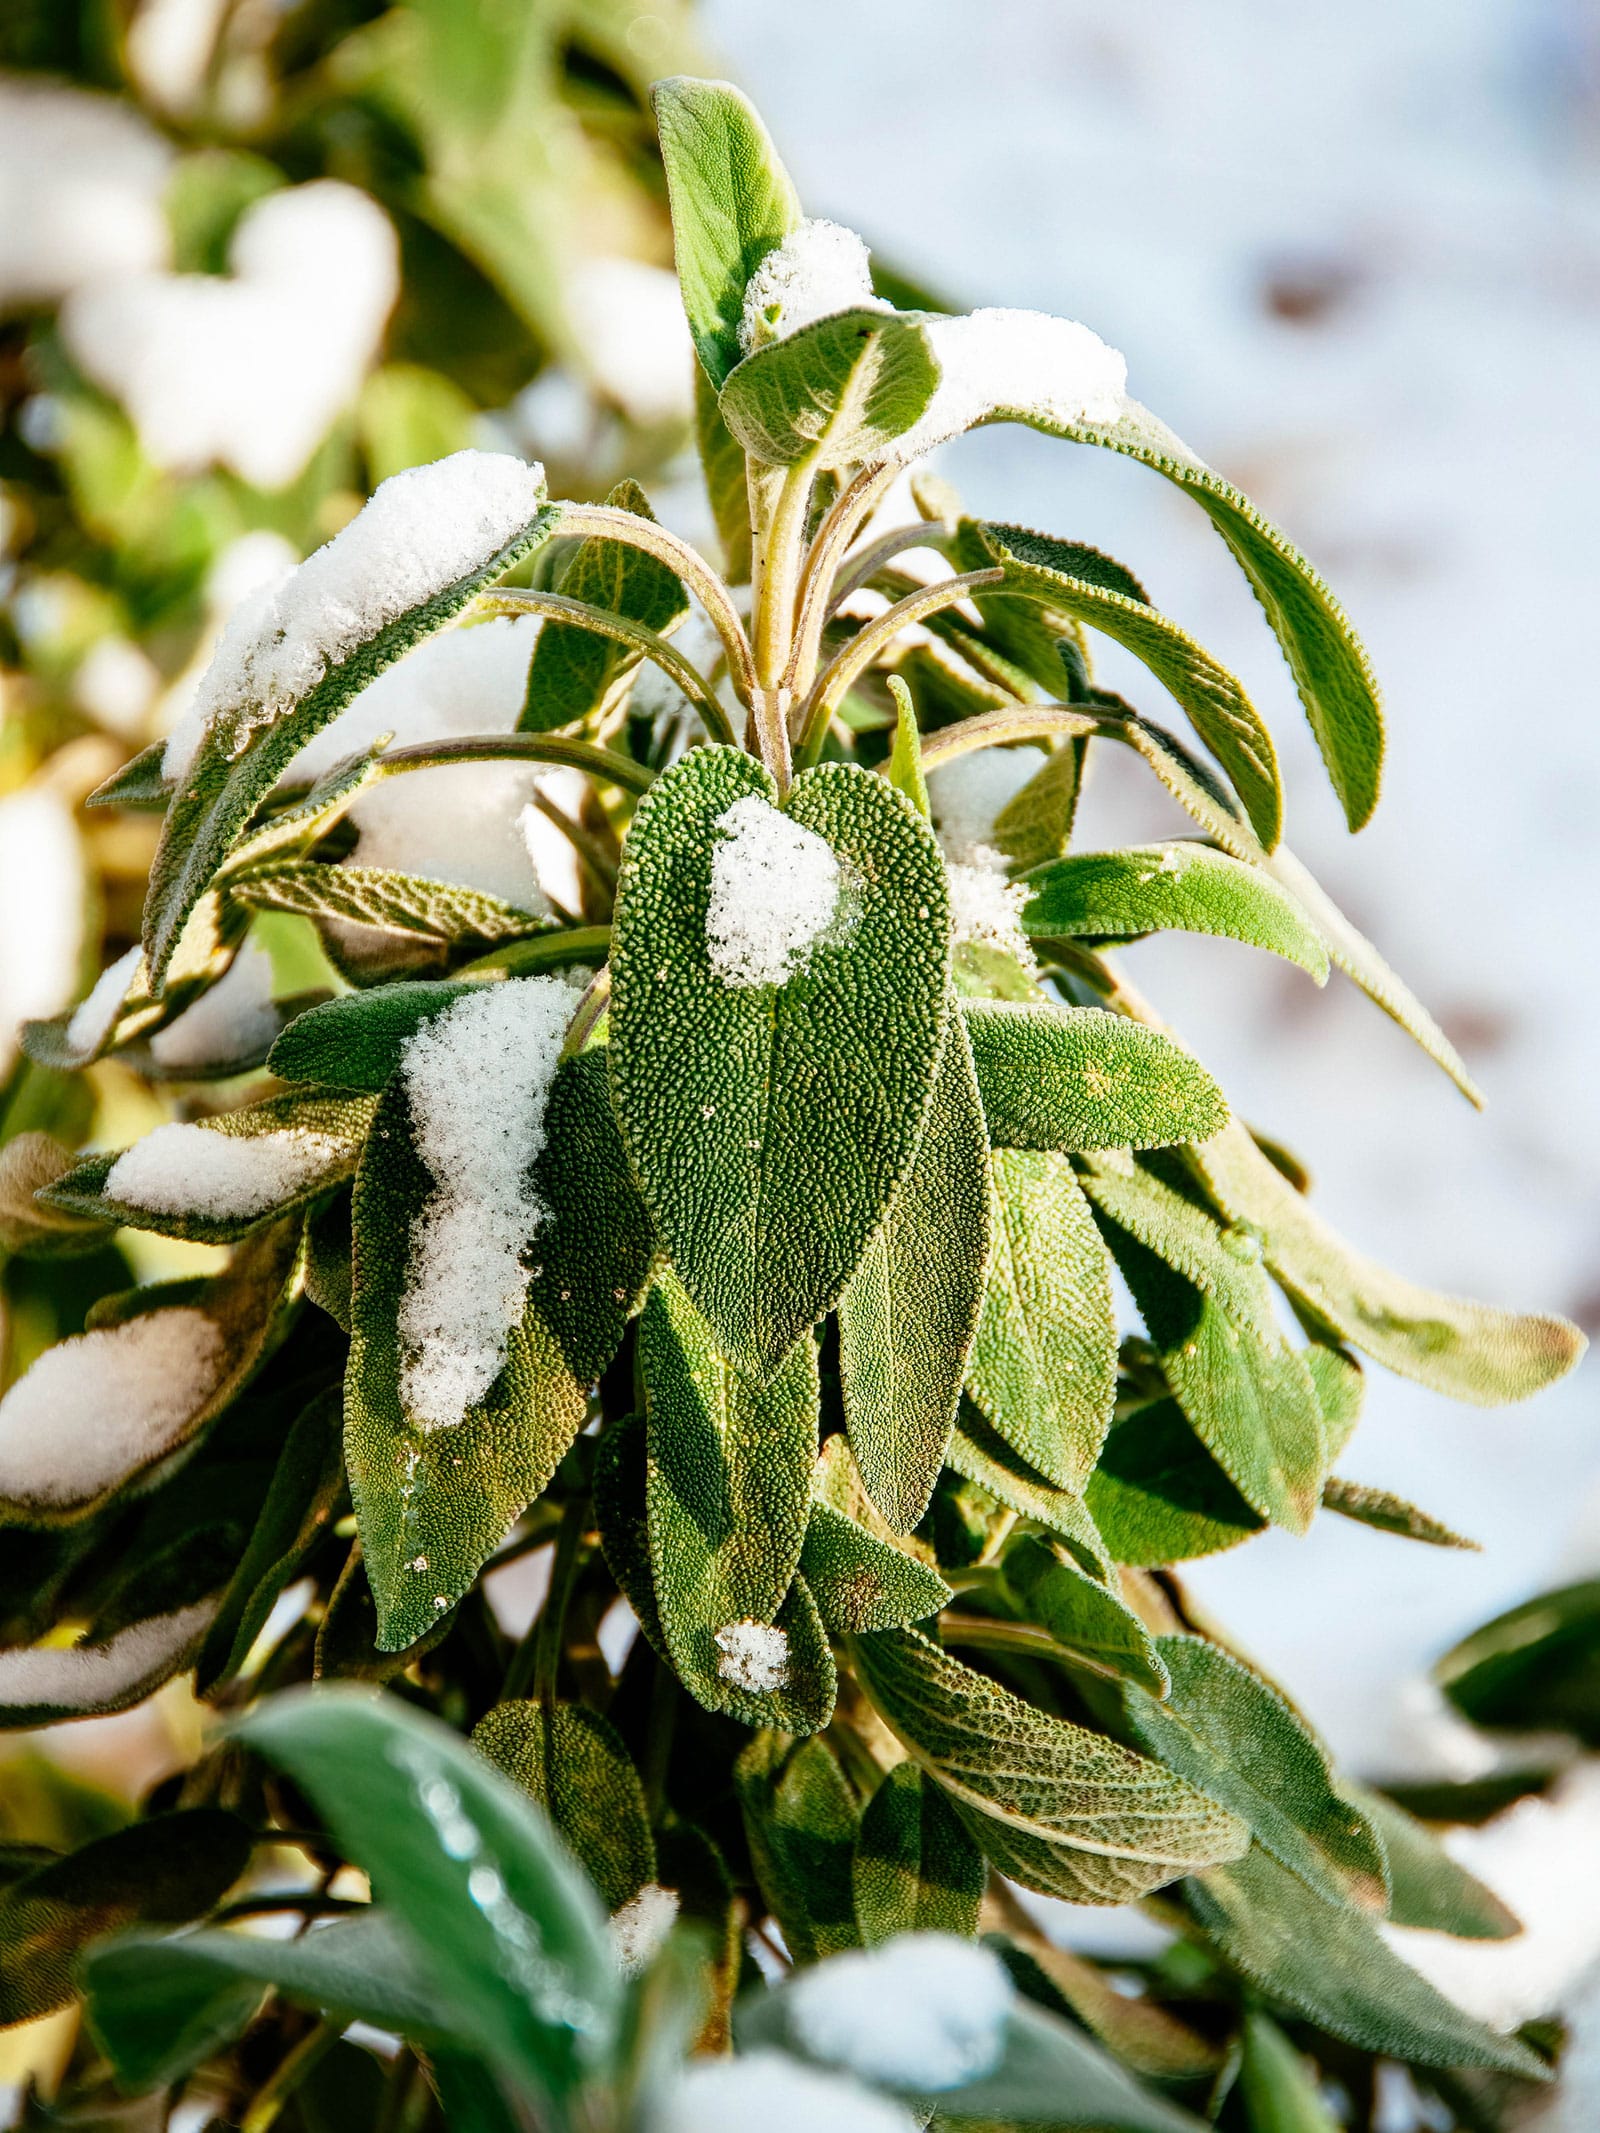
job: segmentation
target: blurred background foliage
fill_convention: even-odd
[[[160,1095],[116,1065],[71,1079],[26,1062],[15,1047],[16,1024],[67,1006],[136,935],[157,818],[83,810],[84,799],[120,763],[171,728],[229,610],[256,584],[329,538],[386,475],[473,444],[545,460],[557,494],[602,495],[621,470],[669,477],[686,441],[692,385],[647,92],[651,79],[706,64],[687,0],[302,0],[6,0],[0,32],[0,1139],[32,1127],[68,1140],[125,1139],[156,1122]],[[75,1261],[4,1268],[0,1385],[132,1275],[187,1271],[201,1250],[117,1245]],[[291,985],[316,981],[305,930],[264,920],[262,932]]]

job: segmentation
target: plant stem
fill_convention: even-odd
[[[341,2022],[325,2019],[317,2023],[288,2053],[258,2091],[253,2102],[240,2121],[240,2133],[267,2133],[294,2090],[338,2041],[342,2031]]]
[[[469,738],[451,742],[430,742],[394,750],[378,759],[372,771],[377,779],[461,762],[522,760],[574,768],[640,796],[654,783],[655,772],[616,751],[562,736],[513,734]]]
[[[594,837],[545,794],[537,789],[532,796],[532,806],[558,829],[571,845],[580,862],[608,902],[614,896],[616,884],[616,865]]]
[[[943,549],[947,531],[935,522],[921,522],[896,528],[846,560],[831,586],[823,619],[825,624],[853,594],[868,584],[895,556],[920,548]]]
[[[832,602],[834,576],[853,539],[892,485],[899,469],[875,467],[864,468],[836,497],[813,538],[802,569],[800,609],[787,680],[795,698],[804,698],[811,689],[826,615]]]
[[[986,1619],[947,1611],[939,1623],[944,1642],[1015,1653],[1019,1656],[1048,1660],[1072,1669],[1085,1671],[1116,1682],[1124,1678],[1115,1668],[1091,1654],[1062,1645],[1044,1631],[1025,1623]]]
[[[568,1029],[561,1056],[565,1058],[577,1056],[585,1047],[591,1034],[609,1005],[610,993],[610,977],[609,964],[605,964],[595,974],[580,1001]]]
[[[545,1602],[535,1623],[519,1647],[507,1671],[502,1690],[503,1701],[533,1695],[547,1705],[554,1701],[566,1614],[576,1577],[589,1509],[585,1500],[576,1496],[563,1507]]]
[[[600,960],[604,960],[610,950],[610,926],[572,927],[568,930],[511,941],[483,956],[456,969],[454,976],[468,979],[501,970],[512,976]]]
[[[479,595],[473,606],[475,614],[498,616],[532,613],[567,621],[596,635],[616,641],[638,651],[662,668],[695,704],[707,726],[718,738],[731,741],[734,733],[724,710],[695,667],[664,637],[633,620],[558,593],[532,589],[507,589]]]

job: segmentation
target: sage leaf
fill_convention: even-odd
[[[1170,1682],[1160,1646],[1112,1588],[1084,1572],[1060,1549],[1027,1535],[1008,1548],[1003,1563],[1005,1583],[1029,1617],[1061,1645],[1079,1655],[1101,1674],[1131,1682],[1159,1698],[1167,1694]]]
[[[834,470],[875,458],[921,416],[938,382],[939,370],[924,333],[914,320],[875,309],[849,309],[816,321],[744,358],[727,377],[720,395],[720,409],[730,431],[750,456],[766,465]]]
[[[951,1597],[950,1589],[935,1571],[820,1499],[812,1504],[799,1564],[826,1629],[837,1635],[872,1631],[914,1623],[937,1614]]]
[[[1525,1398],[1573,1368],[1585,1345],[1578,1331],[1560,1318],[1505,1312],[1424,1289],[1376,1265],[1338,1238],[1235,1123],[1193,1152],[1207,1187],[1231,1221],[1257,1231],[1268,1266],[1291,1296],[1355,1347],[1396,1372],[1471,1405],[1490,1406]]]
[[[399,1323],[411,1230],[436,1183],[415,1146],[407,1089],[397,1080],[382,1097],[356,1179],[353,1207],[352,1341],[345,1382],[346,1458],[366,1567],[378,1608],[380,1649],[393,1652],[413,1642],[472,1585],[479,1569],[527,1504],[540,1494],[587,1417],[587,1391],[610,1361],[648,1272],[654,1244],[620,1142],[608,1097],[604,1052],[592,1051],[562,1063],[552,1083],[546,1115],[546,1143],[531,1172],[538,1200],[550,1212],[529,1244],[533,1258],[522,1316],[510,1332],[507,1360],[490,1391],[458,1424],[429,1429],[407,1419],[402,1402]]]
[[[697,748],[660,777],[635,814],[624,848],[613,930],[610,1054],[614,1099],[632,1164],[676,1272],[729,1360],[756,1381],[772,1376],[800,1333],[836,1302],[912,1160],[933,1086],[946,1013],[947,901],[942,863],[929,827],[885,780],[854,765],[828,764],[795,780],[787,806],[790,820],[829,843],[843,875],[844,926],[816,941],[807,964],[778,986],[724,983],[711,966],[706,931],[718,821],[741,799],[774,800],[772,781],[752,758],[728,747]]]
[[[1332,1475],[1323,1486],[1322,1501],[1324,1508],[1378,1530],[1433,1546],[1477,1552],[1482,1545],[1461,1535],[1439,1520],[1391,1492]]]
[[[1441,1932],[1468,1939],[1502,1940],[1514,1937],[1524,1929],[1515,1915],[1491,1890],[1457,1863],[1426,1825],[1384,1795],[1347,1783],[1345,1787],[1381,1840],[1386,1856],[1391,1893],[1388,1911],[1390,1922],[1399,1926]]]
[[[1370,817],[1378,796],[1384,745],[1379,693],[1367,654],[1327,586],[1301,554],[1231,483],[1204,464],[1154,415],[1130,399],[1118,421],[1109,425],[1062,425],[1023,415],[1031,426],[1136,458],[1184,490],[1205,512],[1241,566],[1280,644],[1350,828],[1360,829]]]
[[[975,1484],[1022,1517],[1040,1525],[1066,1544],[1077,1564],[1102,1581],[1110,1574],[1112,1558],[1081,1493],[1055,1487],[1035,1475],[1014,1449],[994,1431],[970,1399],[963,1398],[945,1456],[950,1469]]]
[[[1325,945],[1303,911],[1264,871],[1189,839],[1111,851],[1074,853],[1028,875],[1029,899],[1020,916],[1024,931],[1038,938],[1086,936],[1113,939],[1173,929],[1234,939],[1279,955],[1305,969],[1319,984],[1325,982],[1330,964]]]
[[[1007,1939],[988,1939],[1029,1997],[1049,2006],[1062,2005],[1099,2038],[1137,2075],[1169,2080],[1191,2079],[1216,2074],[1223,2060],[1220,2050],[1148,1997],[1127,1997],[1095,1963],[1047,1940],[1042,1934],[1013,1929]]]
[[[1064,542],[1016,526],[985,524],[981,529],[984,545],[1007,573],[1006,590],[1046,601],[1052,608],[1104,633],[1133,653],[1181,705],[1200,737],[1228,774],[1262,843],[1270,850],[1279,839],[1282,809],[1281,783],[1272,738],[1239,682],[1183,631],[1152,607],[1142,587],[1123,567],[1093,548]]]
[[[251,705],[241,704],[205,736],[166,813],[146,903],[144,944],[152,985],[162,983],[187,918],[223,864],[260,803],[302,747],[379,674],[423,638],[450,623],[485,584],[502,575],[549,536],[558,514],[541,504],[522,526],[472,570],[353,644],[292,707],[261,725],[250,724]],[[415,482],[415,472],[396,479]]]
[[[73,1171],[76,1161],[71,1151],[44,1131],[24,1131],[0,1146],[0,1254],[21,1257],[75,1257],[102,1249],[114,1226],[110,1219],[56,1208],[34,1197]]]
[[[1389,1900],[1385,1851],[1366,1816],[1333,1782],[1326,1751],[1274,1688],[1213,1644],[1200,1637],[1177,1634],[1156,1638],[1156,1648],[1171,1680],[1165,1700],[1130,1686],[1123,1693],[1123,1713],[1134,1740],[1168,1768],[1176,1771],[1247,1823],[1256,1841],[1331,1903],[1355,1901],[1381,1913]]]
[[[1543,1594],[1498,1616],[1463,1639],[1435,1665],[1435,1678],[1452,1704],[1476,1725],[1508,1729],[1570,1732],[1587,1745],[1600,1744],[1600,1697],[1596,1691],[1596,1653],[1600,1648],[1600,1580],[1585,1580]]]
[[[1227,1105],[1211,1076],[1188,1054],[1154,1030],[1099,1009],[971,1001],[960,1009],[972,1047],[990,1139],[996,1147],[1089,1151],[1111,1147],[1147,1147],[1207,1138],[1227,1120]]]
[[[0,2027],[31,2020],[66,2005],[76,1994],[76,1961],[89,1943],[144,1923],[183,1924],[207,1912],[245,1871],[250,1857],[250,1831],[236,1816],[211,1807],[154,1816],[46,1861],[12,1881],[0,1896]]]
[[[639,1362],[646,1389],[648,1440],[647,1508],[652,1581],[662,1630],[680,1677],[699,1702],[757,1725],[777,1722],[774,1712],[788,1709],[786,1641],[772,1629],[799,1563],[810,1511],[810,1481],[817,1448],[818,1377],[815,1345],[808,1335],[798,1339],[783,1367],[763,1390],[753,1389],[720,1357],[707,1326],[674,1276],[663,1271],[649,1291],[639,1329]]]
[[[967,1037],[960,1018],[951,1016],[923,1135],[911,1167],[838,1305],[842,1396],[852,1449],[870,1497],[892,1528],[908,1532],[923,1515],[943,1462],[981,1312],[990,1243],[990,1200],[985,1123]]]
[[[1322,2097],[1316,2075],[1275,2022],[1257,2008],[1245,2011],[1238,2082],[1251,2128],[1263,2133],[1339,2133],[1339,2128]]]
[[[85,806],[114,806],[142,812],[164,813],[171,799],[174,787],[162,768],[166,742],[162,740],[143,748],[89,794]]]
[[[723,577],[731,586],[749,583],[752,566],[752,537],[749,488],[744,453],[728,429],[720,410],[716,385],[702,364],[695,364],[695,430],[702,472],[721,551]]]
[[[454,1005],[469,989],[471,980],[399,983],[337,997],[296,1017],[276,1040],[268,1059],[271,1072],[286,1080],[381,1092],[399,1068],[406,1043],[418,1030]]]
[[[858,1676],[880,1714],[911,1755],[950,1796],[971,1833],[994,1864],[1031,1887],[1078,1901],[1119,1901],[1150,1890],[1204,1862],[1238,1857],[1248,1841],[1245,1826],[1181,1778],[1105,1737],[1042,1712],[948,1655],[916,1631],[893,1631],[852,1641],[851,1652]]]
[[[852,1883],[856,1921],[861,1941],[869,1946],[913,1930],[941,1931],[970,1938],[975,1932],[988,1874],[985,1859],[936,1782],[910,1757],[887,1772],[862,1813],[852,1861]]]
[[[292,861],[249,870],[229,879],[228,894],[245,908],[285,911],[322,921],[330,920],[453,944],[492,944],[549,931],[551,922],[476,889],[385,869]]]
[[[547,617],[534,644],[519,731],[544,732],[572,725],[598,711],[618,683],[638,666],[639,653],[625,644],[595,634],[570,621]],[[666,564],[631,543],[593,535],[581,543],[559,580],[559,592],[663,634],[688,611],[688,599],[680,580]],[[656,522],[646,495],[631,479],[614,487],[605,499],[607,506]]]
[[[542,1807],[590,1876],[608,1910],[617,1912],[656,1876],[656,1855],[641,1780],[620,1738],[605,1717],[583,1705],[513,1699],[495,1704],[471,1733],[473,1746]]]
[[[1264,1524],[1196,1434],[1176,1400],[1163,1398],[1114,1423],[1083,1498],[1115,1562],[1135,1567],[1154,1567],[1225,1551],[1259,1532]]]
[[[771,1733],[762,1733],[735,1765],[735,1781],[751,1855],[763,1897],[777,1918],[795,1960],[808,1963],[859,1945],[851,1870],[861,1812],[831,1747],[821,1739],[805,1740],[791,1750]]]
[[[923,816],[928,817],[931,813],[927,784],[922,772],[919,729],[910,689],[899,674],[887,676],[887,687],[895,705],[896,721],[887,770],[890,780],[912,803]]]
[[[315,1803],[342,1850],[368,1874],[379,1901],[392,1907],[449,2028],[542,2096],[557,2102],[607,2064],[617,2027],[621,1986],[596,1894],[543,1817],[517,1788],[440,1721],[386,1697],[326,1687],[289,1693],[258,1706],[236,1725],[234,1737],[288,1774]]]
[[[1195,1920],[1226,1957],[1251,1983],[1348,2043],[1414,2064],[1451,2067],[1484,2066],[1539,2081],[1548,2075],[1544,2061],[1514,2037],[1499,2036],[1453,2005],[1389,1948],[1368,1915],[1344,1904],[1330,1903],[1257,1844],[1244,1858],[1208,1869],[1189,1880],[1185,1893]]]
[[[1093,1469],[1110,1422],[1114,1402],[1117,1341],[1108,1260],[1088,1203],[1065,1155],[996,1148],[992,1157],[994,1247],[967,1379],[971,1397],[995,1431],[1045,1479],[1061,1489],[1080,1492]]]
[[[802,219],[798,198],[757,113],[742,93],[728,84],[680,76],[657,82],[651,94],[667,182],[679,285],[699,361],[711,382],[719,388],[741,356],[739,332],[746,284],[763,257],[795,229]]]

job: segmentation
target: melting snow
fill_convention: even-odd
[[[990,2073],[999,2058],[1015,1989],[1003,1964],[990,1950],[942,1933],[904,1934],[871,1951],[841,1955],[803,1973],[790,1988],[788,2002],[795,2036],[808,2052],[869,2080],[920,2091],[940,2093]]]
[[[123,1152],[112,1166],[102,1188],[107,1197],[147,1211],[225,1220],[251,1218],[288,1201],[348,1156],[347,1144],[332,1136],[298,1127],[249,1135],[224,1132],[204,1125],[173,1123],[160,1126]]]
[[[808,219],[761,260],[746,286],[739,335],[741,348],[747,355],[776,339],[785,338],[815,321],[847,309],[864,308],[887,311],[893,308],[872,293],[868,247],[856,232],[826,219]]]
[[[715,1632],[714,1638],[719,1654],[717,1664],[719,1676],[735,1686],[757,1694],[774,1692],[787,1682],[789,1669],[788,1635],[782,1628],[749,1620],[728,1624]]]
[[[142,951],[137,944],[102,972],[89,993],[73,1011],[66,1028],[66,1046],[76,1059],[86,1060],[98,1051],[111,1035],[140,964]]]
[[[545,1111],[576,996],[573,985],[559,976],[507,981],[466,995],[406,1042],[401,1071],[411,1110],[416,1146],[436,1185],[412,1225],[399,1321],[402,1398],[407,1415],[427,1429],[450,1426],[487,1394],[507,1358],[510,1330],[520,1320],[528,1278],[521,1256],[548,1212],[529,1179],[530,1168],[545,1145]]]
[[[959,942],[992,947],[1006,952],[1030,971],[1037,968],[1031,945],[1021,928],[1020,915],[1029,893],[1025,885],[1006,880],[1001,855],[978,846],[971,862],[947,861],[946,872],[949,891],[952,938]]]
[[[690,2062],[667,2092],[652,2122],[653,2133],[813,2133],[913,2133],[917,2123],[904,2108],[846,2078],[813,2069],[777,2051],[761,2050],[738,2057]]]
[[[222,1377],[227,1361],[220,1329],[208,1314],[186,1307],[149,1312],[118,1325],[70,1337],[43,1352],[0,1402],[0,1496],[13,1501],[61,1506],[87,1502],[161,1455],[181,1438]]]
[[[44,1706],[89,1713],[134,1694],[149,1678],[163,1674],[195,1644],[217,1612],[215,1601],[205,1601],[170,1614],[152,1617],[127,1627],[102,1644],[71,1647],[35,1647],[0,1651],[0,1707]]]
[[[1126,363],[1122,355],[1081,324],[1026,310],[991,308],[956,317],[929,319],[925,330],[943,375],[919,422],[891,446],[891,456],[903,462],[920,456],[998,411],[1016,412],[1047,422],[1111,424],[1119,418],[1125,401]]]
[[[733,803],[716,821],[720,835],[712,853],[711,892],[705,923],[712,971],[729,987],[781,985],[801,967],[809,950],[831,925],[838,905],[840,874],[838,859],[824,838],[791,820],[763,798],[752,794]]]
[[[232,615],[187,713],[168,739],[163,769],[172,780],[186,777],[203,738],[215,729],[234,755],[301,700],[337,664],[388,624],[486,564],[539,512],[544,491],[542,470],[506,455],[464,451],[390,477],[336,537],[280,579],[262,586]]]

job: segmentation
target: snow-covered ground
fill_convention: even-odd
[[[1028,304],[1083,319],[1128,355],[1131,389],[1282,521],[1327,574],[1366,637],[1386,686],[1392,731],[1384,805],[1358,843],[1345,836],[1290,686],[1242,580],[1196,510],[1142,469],[1016,431],[988,431],[947,453],[945,467],[975,505],[1105,545],[1249,684],[1276,727],[1289,784],[1289,839],[1449,1026],[1492,1099],[1481,1119],[1375,1010],[1338,979],[1321,995],[1298,973],[1224,944],[1184,940],[1131,950],[1128,967],[1219,1073],[1244,1113],[1292,1142],[1316,1170],[1320,1204],[1350,1236],[1414,1277],[1502,1302],[1600,1319],[1600,1111],[1590,1097],[1600,1025],[1590,927],[1600,902],[1594,811],[1600,748],[1588,670],[1600,533],[1591,493],[1600,453],[1600,15],[1590,0],[1350,0],[1339,9],[1238,0],[985,0],[812,0],[805,8],[708,0],[712,34],[769,119],[811,213],[836,216],[960,303]],[[1303,1543],[1276,1534],[1196,1572],[1194,1587],[1302,1697],[1342,1751],[1377,1773],[1436,1756],[1406,1684],[1453,1635],[1544,1582],[1600,1562],[1600,1448],[1591,1367],[1527,1408],[1477,1414],[1375,1372],[1348,1473],[1395,1488],[1487,1544],[1479,1558],[1424,1551],[1329,1518]],[[1170,817],[1134,777],[1103,774],[1088,827],[1097,839],[1150,834]]]

